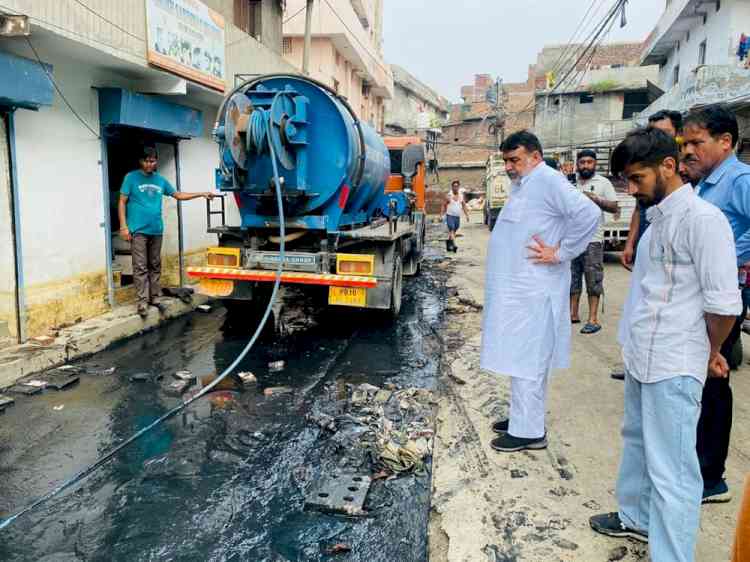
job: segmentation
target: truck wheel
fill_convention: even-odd
[[[394,319],[398,317],[401,309],[403,282],[403,270],[402,261],[397,255],[396,257],[392,282],[390,311],[390,316]]]

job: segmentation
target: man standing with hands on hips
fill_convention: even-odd
[[[162,197],[170,196],[179,201],[190,200],[203,197],[209,200],[215,196],[211,192],[195,193],[179,192],[161,175],[156,171],[158,164],[158,155],[154,146],[144,146],[139,161],[139,169],[131,172],[125,176],[120,192],[118,211],[121,238],[131,242],[134,281],[138,300],[138,313],[143,319],[147,317],[149,304],[158,308],[160,312],[164,312],[164,305],[160,302],[161,250],[163,234],[162,205]]]
[[[490,444],[494,449],[503,452],[547,448],[545,420],[547,384],[551,369],[566,368],[569,364],[571,329],[569,301],[571,261],[584,251],[599,225],[601,211],[592,201],[570,185],[565,176],[544,164],[542,147],[537,137],[526,130],[508,136],[501,147],[507,174],[512,181],[511,196],[498,217],[488,248],[485,307],[482,328],[481,367],[494,373],[511,377],[510,418],[496,422],[492,430],[500,435]]]

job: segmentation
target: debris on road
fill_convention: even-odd
[[[210,313],[212,311],[212,307],[210,305],[204,304],[196,307],[196,309],[200,312],[206,313]]]
[[[196,382],[196,377],[191,371],[187,370],[181,370],[174,373],[173,377],[181,381],[187,381],[191,383]]]
[[[47,388],[51,388],[59,391],[68,389],[79,382],[80,378],[79,376],[63,372],[52,372],[44,375],[44,379]]]
[[[293,392],[293,388],[286,386],[281,386],[277,387],[269,387],[264,390],[264,396],[272,396],[276,395],[292,393]]]
[[[31,339],[31,343],[42,346],[47,346],[51,345],[55,342],[55,338],[48,336],[38,336]]]
[[[14,394],[31,395],[37,394],[41,392],[43,388],[27,385],[21,384],[17,384],[7,389],[7,391]]]
[[[352,549],[350,545],[343,543],[337,543],[326,549],[326,554],[332,555],[351,552]]]
[[[25,385],[42,389],[46,389],[47,385],[46,381],[38,379],[29,379],[23,380],[23,379],[18,383]]]
[[[243,386],[249,386],[257,384],[257,377],[251,372],[247,371],[245,372],[241,372],[237,373],[238,379],[242,382]]]
[[[114,373],[117,367],[100,368],[102,367],[87,367],[84,371],[85,375],[98,376],[103,376],[110,375]]]
[[[214,389],[217,390],[223,390],[234,391],[239,390],[239,385],[237,380],[233,377],[227,376],[220,381]],[[200,377],[200,382],[202,387],[205,387],[212,383],[217,377],[216,373],[211,373]]]
[[[307,421],[335,435],[331,438],[353,459],[344,458],[342,462],[346,465],[351,459],[351,464],[361,469],[366,464],[377,480],[393,475],[424,472],[426,459],[432,454],[434,433],[433,426],[433,407],[436,402],[431,391],[420,388],[399,389],[393,385],[388,389],[365,383],[358,385],[347,385],[348,399],[334,404],[336,411],[315,411],[308,414]],[[362,462],[363,458],[371,461]]]
[[[339,513],[352,516],[365,515],[364,503],[371,484],[370,476],[358,474],[333,474],[322,478],[310,487],[306,496],[305,509],[311,509],[333,513]]]
[[[147,372],[139,372],[130,376],[129,379],[132,382],[149,382],[160,379],[164,375]]]
[[[1,412],[6,408],[14,404],[15,400],[12,398],[8,396],[0,395],[0,412]]]
[[[278,372],[282,371],[285,367],[285,363],[282,359],[278,361],[270,362],[268,366],[270,372]]]
[[[175,380],[166,385],[164,390],[168,395],[177,396],[181,396],[194,382],[190,380]]]
[[[54,405],[53,410],[58,411],[60,411],[64,409],[64,404],[60,404],[60,405],[55,406]]]
[[[163,296],[179,298],[183,303],[190,304],[192,301],[192,295],[194,294],[194,290],[192,288],[174,287],[162,287],[162,292]]]

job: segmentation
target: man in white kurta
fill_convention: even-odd
[[[523,131],[511,135],[502,146],[507,172],[513,181],[510,197],[498,218],[490,239],[486,272],[485,303],[482,332],[481,367],[494,373],[511,377],[511,400],[509,420],[498,421],[492,428],[500,435],[492,443],[493,448],[503,452],[545,448],[547,444],[545,422],[547,384],[550,370],[569,367],[571,328],[569,303],[570,261],[584,251],[599,225],[600,210],[592,201],[571,185],[563,175],[543,164],[541,144],[533,134]]]

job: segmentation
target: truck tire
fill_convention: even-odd
[[[399,315],[401,309],[403,285],[403,269],[402,260],[399,256],[397,250],[397,254],[395,257],[394,271],[393,272],[391,294],[391,301],[389,310],[389,314],[392,319],[396,319]]]

